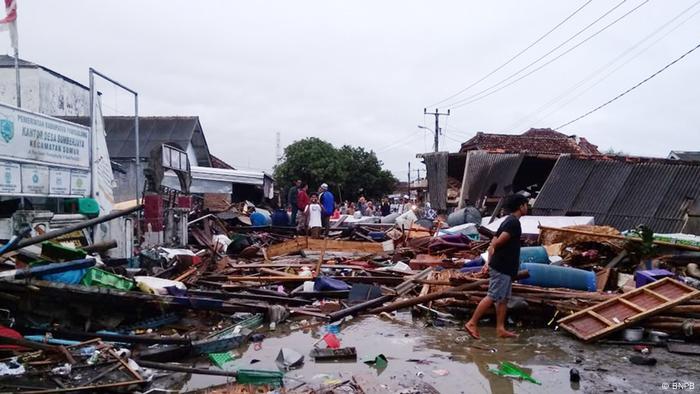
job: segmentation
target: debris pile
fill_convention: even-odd
[[[477,223],[449,227],[438,218],[429,229],[414,223],[345,223],[344,216],[333,220],[324,239],[297,235],[292,226],[252,226],[247,206],[205,199],[204,205],[217,211],[194,212],[188,222],[188,245],[145,247],[132,259],[112,259],[105,253],[111,245],[76,248],[55,242],[51,233],[29,239],[25,230],[1,249],[7,270],[0,272],[0,302],[5,309],[0,336],[5,357],[0,365],[0,390],[35,393],[122,388],[133,392],[155,387],[172,387],[174,383],[160,381],[172,372],[211,374],[234,378],[237,384],[273,388],[285,385],[287,392],[312,392],[312,382],[287,382],[288,373],[306,362],[336,361],[356,363],[359,357],[353,343],[344,343],[338,331],[356,315],[371,314],[391,319],[394,311],[411,308],[434,326],[458,325],[487,293],[488,277],[482,270],[492,233]],[[562,328],[584,341],[603,340],[622,343],[667,342],[669,350],[695,340],[700,336],[700,290],[697,263],[700,258],[700,247],[692,238],[670,235],[656,236],[644,227],[623,234],[612,227],[588,226],[540,227],[538,240],[521,250],[521,266],[508,307],[510,316],[522,324]],[[278,370],[231,368],[238,348],[247,343],[260,347],[268,332],[281,329],[292,331],[325,326],[325,333],[311,349],[281,348],[275,360]],[[491,371],[502,376],[516,376],[534,383],[540,382],[506,361]],[[373,385],[360,374],[351,379],[331,383],[334,388]],[[373,368],[385,368],[390,359],[378,352],[365,362]],[[637,326],[639,335],[630,338]]]

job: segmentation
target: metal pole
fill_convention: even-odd
[[[138,103],[138,94],[134,92],[135,116],[135,156],[136,164],[135,162],[136,174],[135,180],[136,184],[135,187],[135,191],[136,203],[140,205],[140,190],[141,186],[140,181],[140,147],[139,126]],[[140,210],[137,214],[137,224],[136,229],[137,239],[140,245],[141,229],[141,214]]]
[[[439,136],[439,119],[438,110],[436,107],[435,114],[436,112],[435,119],[434,140],[434,152],[438,152]]]
[[[20,76],[18,56],[18,49],[16,46],[14,49],[14,63],[16,75],[16,103],[18,108],[21,108],[21,91]]]
[[[136,148],[135,157],[135,163],[136,175],[135,179],[136,185],[135,189],[136,202],[139,203],[140,192],[139,194],[140,186],[140,157],[139,134],[138,102],[138,93],[115,80],[91,68],[90,69],[90,73],[91,79],[94,73],[109,82],[133,94],[135,98],[135,150]],[[140,225],[141,213],[137,212],[137,242],[140,242],[141,230]],[[91,83],[92,85],[92,78]]]

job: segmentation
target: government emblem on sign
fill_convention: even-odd
[[[39,176],[36,174],[35,173],[32,177],[33,184],[34,183],[38,183],[39,181]]]
[[[83,180],[80,178],[79,177],[76,181],[76,186],[79,187],[79,188],[83,186]]]
[[[11,141],[14,136],[14,125],[12,121],[8,119],[0,119],[0,136],[7,144]]]

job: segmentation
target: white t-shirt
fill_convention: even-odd
[[[309,214],[309,222],[308,226],[311,228],[316,227],[321,227],[322,225],[321,217],[322,209],[319,204],[309,204],[305,211],[308,216]]]

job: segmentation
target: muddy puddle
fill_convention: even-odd
[[[659,360],[657,366],[639,366],[631,364],[627,358],[637,353],[629,346],[602,344],[584,345],[562,333],[540,328],[519,328],[520,338],[507,340],[497,339],[492,324],[483,324],[481,330],[482,340],[471,340],[459,326],[443,327],[427,327],[424,320],[414,319],[408,314],[400,314],[394,321],[371,317],[358,318],[344,323],[338,336],[343,347],[351,346],[357,348],[358,362],[314,362],[307,354],[326,332],[322,326],[305,329],[290,330],[287,325],[267,334],[260,348],[249,344],[237,350],[238,358],[225,366],[226,371],[240,368],[278,370],[274,360],[282,347],[290,348],[306,356],[303,366],[286,373],[286,387],[295,387],[305,382],[310,387],[318,387],[323,384],[347,380],[356,374],[370,374],[393,392],[421,392],[426,390],[410,391],[421,382],[428,383],[440,393],[594,393],[615,392],[638,393],[669,392],[664,383],[672,387],[673,382],[700,383],[700,358],[670,354],[663,348],[654,348],[651,355]],[[542,385],[498,376],[488,371],[502,361],[509,361],[519,365]],[[184,391],[199,389],[228,382],[226,378],[195,375],[183,387]],[[387,368],[379,369],[366,365],[361,361],[384,353],[388,360]],[[570,383],[570,368],[577,368],[582,379],[579,384]],[[700,391],[699,387],[686,392]]]

